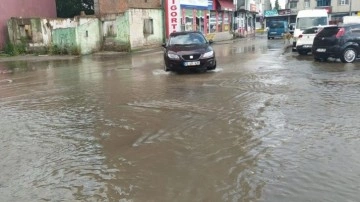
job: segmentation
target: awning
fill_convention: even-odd
[[[232,1],[222,0],[218,0],[219,4],[220,4],[221,10],[234,11],[235,11],[235,6]]]

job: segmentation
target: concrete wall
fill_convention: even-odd
[[[23,17],[21,18],[33,17],[56,18],[56,5],[55,0],[9,0],[7,1],[3,0],[0,4],[0,49],[2,49],[4,44],[6,41],[8,34],[7,24],[8,20],[12,17]]]
[[[116,31],[117,33],[115,39],[118,44],[123,48],[128,49],[126,48],[130,48],[130,35],[129,18],[129,14],[127,11],[124,15],[120,16],[117,17],[115,22],[116,26]]]
[[[162,9],[128,9],[129,16],[130,38],[131,49],[137,49],[145,47],[158,46],[162,44],[163,40],[163,36],[164,30],[163,24]],[[144,19],[153,19],[153,30],[154,30],[153,34],[144,34]]]
[[[82,54],[89,54],[100,50],[101,48],[102,39],[101,32],[101,24],[98,18],[80,18],[80,24],[77,28],[77,37],[78,41],[77,45],[80,47],[81,53]]]
[[[27,39],[29,48],[46,47],[53,45],[57,45],[60,47],[76,47],[80,48],[82,54],[88,54],[101,49],[102,38],[101,31],[101,24],[99,19],[94,16],[87,16],[83,17],[77,17],[73,19],[51,19],[29,18],[13,18],[8,21],[8,30],[11,43],[19,43],[23,39]]]
[[[72,27],[68,28],[62,28],[56,29],[52,31],[52,42],[54,45],[58,45],[60,47],[69,47],[76,46],[77,44],[77,37],[76,28]]]

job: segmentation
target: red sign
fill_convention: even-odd
[[[168,36],[173,32],[180,31],[181,29],[181,24],[180,15],[181,11],[180,6],[180,0],[167,0],[165,1],[166,17],[166,36]]]

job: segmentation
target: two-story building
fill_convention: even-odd
[[[358,0],[288,0],[287,5],[287,6],[295,16],[299,10],[310,9],[316,9],[320,8],[327,9],[329,13],[330,19],[330,24],[336,24],[342,22],[342,18],[343,16],[352,15],[360,15],[360,1]]]
[[[262,2],[259,0],[235,0],[236,4],[235,23],[236,32],[242,36],[251,36],[255,34],[256,18],[259,12],[262,8]]]
[[[4,45],[6,42],[8,34],[7,23],[10,18],[16,16],[23,18],[32,17],[41,17],[56,18],[56,5],[55,0],[25,0],[27,1],[21,0],[12,0],[0,3],[0,49],[3,49]],[[26,33],[25,26],[23,31]]]

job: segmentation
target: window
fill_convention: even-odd
[[[143,33],[147,35],[151,35],[154,34],[153,25],[153,19],[145,19],[144,22]]]
[[[304,5],[305,3],[305,8],[310,8],[310,0],[305,0]]]
[[[298,8],[297,7],[297,2],[290,2],[290,9]]]
[[[317,6],[331,6],[331,3],[330,5],[331,1],[332,0],[317,0]]]
[[[349,4],[349,0],[339,0],[339,5],[348,5]]]

